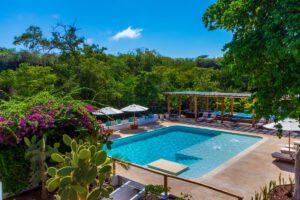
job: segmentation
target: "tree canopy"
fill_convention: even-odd
[[[41,91],[49,91],[54,93],[65,94],[73,93],[74,98],[86,100],[94,100],[104,105],[120,107],[133,103],[138,103],[147,106],[154,106],[163,109],[165,105],[165,101],[164,96],[160,94],[165,91],[195,90],[216,91],[240,91],[239,87],[233,86],[232,82],[221,81],[232,75],[222,70],[221,64],[222,58],[208,58],[205,54],[193,59],[189,58],[172,58],[164,56],[154,50],[144,49],[137,49],[136,51],[117,55],[112,55],[105,52],[106,48],[95,44],[87,44],[84,37],[78,34],[78,28],[72,25],[57,25],[53,30],[50,37],[46,37],[40,28],[35,26],[30,26],[23,34],[16,36],[14,44],[21,46],[22,50],[17,51],[13,49],[0,48],[0,89],[12,97],[29,97],[36,94]],[[7,98],[7,96],[0,93],[0,97]]]
[[[239,0],[219,0],[208,8],[203,17],[203,21],[210,30],[219,29],[224,29],[233,33],[233,37],[231,41],[224,46],[225,55],[223,64],[227,67],[237,82],[247,87],[250,91],[254,93],[257,100],[256,107],[257,112],[261,115],[267,116],[273,114],[283,117],[289,116],[300,117],[299,106],[300,82],[299,76],[300,72],[300,7],[300,2],[296,0],[247,1]]]

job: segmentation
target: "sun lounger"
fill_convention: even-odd
[[[262,128],[263,126],[263,124],[264,126],[267,122],[265,118],[261,118],[259,122],[255,124],[255,128]]]
[[[174,121],[178,120],[179,118],[180,117],[176,114],[171,114],[170,113],[169,120]]]
[[[286,147],[280,149],[281,153],[287,154],[291,153],[295,153],[297,151],[294,149],[290,148],[290,151],[289,148],[284,148]]]
[[[208,112],[204,112],[202,116],[202,117],[197,118],[197,122],[201,122],[206,120],[208,117],[209,113]]]
[[[104,124],[106,124],[106,126],[112,126],[112,122],[110,121],[108,121]]]
[[[300,146],[300,140],[296,140],[292,143],[294,143],[294,145]]]
[[[290,148],[293,149],[297,149],[299,147],[296,145],[290,145]],[[289,145],[287,144],[283,147],[288,148],[289,148]]]
[[[291,157],[292,156],[288,154],[284,154],[279,152],[273,152],[271,155],[272,157],[280,161],[288,162],[289,163],[293,163],[296,161]]]
[[[216,121],[216,115],[212,114],[211,117],[205,119],[206,122],[211,122]]]

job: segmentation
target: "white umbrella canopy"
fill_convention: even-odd
[[[92,114],[101,116],[106,115],[113,115],[122,114],[123,112],[123,111],[110,107],[106,107],[102,108],[94,112],[92,112]]]
[[[282,121],[278,121],[277,123],[271,123],[264,125],[265,128],[270,129],[278,129],[275,127],[279,124],[281,124],[282,128],[282,130],[287,131],[300,131],[300,129],[299,125],[300,125],[299,121],[298,121],[294,119],[288,118]]]
[[[136,119],[135,114],[136,112],[140,112],[147,111],[148,109],[148,108],[135,104],[131,104],[133,105],[130,105],[121,109],[121,110],[125,112],[129,112],[134,113],[134,122],[133,124],[135,127],[136,123]]]
[[[136,112],[140,112],[147,111],[148,109],[148,108],[135,104],[131,104],[133,105],[130,105],[121,109],[122,111],[127,112],[131,112],[135,113]]]
[[[263,126],[264,127],[268,129],[277,129],[277,127],[276,126],[280,124],[282,128],[280,128],[284,131],[288,131],[289,133],[289,153],[290,151],[290,140],[291,132],[296,131],[300,131],[300,129],[299,125],[300,125],[299,121],[291,118],[288,118],[282,121],[278,121],[277,123],[273,122],[275,123],[270,123]]]

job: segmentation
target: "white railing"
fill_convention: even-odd
[[[108,128],[112,130],[119,130],[127,128],[129,128],[132,123],[133,125],[133,122],[129,122],[127,118],[126,120],[122,120],[120,124],[115,124],[117,123],[116,121],[112,122],[112,124],[113,125],[109,126],[104,125],[105,130],[106,129]],[[136,123],[139,125],[144,125],[153,123],[157,121],[158,120],[158,116],[157,114],[153,114],[151,118],[147,117],[138,117]]]

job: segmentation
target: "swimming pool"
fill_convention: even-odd
[[[235,112],[234,114],[233,112],[233,115],[234,117],[245,118],[251,119],[253,115],[250,113]],[[212,112],[213,114],[217,115],[221,115],[221,111],[216,111]],[[230,112],[224,112],[224,115],[230,114]]]
[[[112,150],[107,150],[109,156],[115,156],[133,163],[144,166],[152,162],[161,158],[186,165],[190,168],[177,176],[191,179],[199,177],[209,172],[236,155],[262,139],[262,138],[254,136],[236,134],[197,128],[182,126],[171,126],[169,127],[141,133],[136,135],[124,138],[113,140]]]

